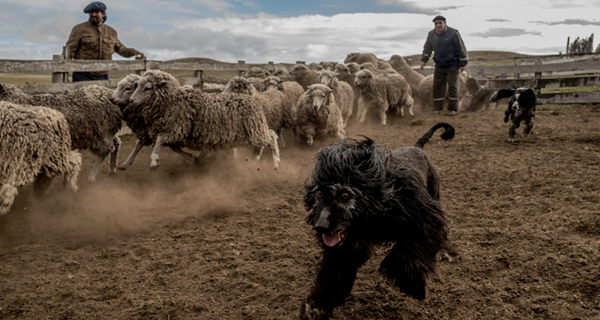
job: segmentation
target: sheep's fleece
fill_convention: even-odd
[[[142,106],[142,113],[149,128],[148,133],[155,143],[151,156],[151,169],[156,169],[158,165],[158,155],[163,144],[172,147],[185,147],[195,150],[210,150],[233,147],[237,145],[252,145],[255,149],[255,155],[258,160],[264,147],[267,146],[271,149],[275,168],[279,163],[279,150],[277,144],[277,135],[268,128],[267,121],[262,108],[254,97],[245,94],[225,93],[208,94],[196,89],[183,89],[177,80],[168,73],[158,70],[150,70],[145,72],[139,81],[137,89],[130,98],[131,104]]]
[[[332,89],[323,84],[313,84],[308,89],[300,98],[297,105],[297,124],[299,131],[297,141],[305,138],[308,145],[312,145],[316,135],[327,135],[339,138],[343,138],[345,133],[343,126],[343,121],[341,113],[336,103]]]
[[[7,84],[0,84],[0,101],[6,101],[18,104],[44,106],[57,110],[63,113],[69,124],[72,148],[82,150],[87,149],[97,156],[97,160],[88,177],[88,181],[94,181],[106,157],[110,154],[110,174],[115,173],[118,152],[121,142],[116,135],[122,126],[122,117],[121,112],[117,106],[111,102],[113,91],[104,87],[93,85],[74,90],[70,90],[57,94],[40,94],[32,95],[26,94],[18,88]]]
[[[20,187],[35,181],[33,194],[37,196],[43,195],[49,187],[52,178],[63,173],[65,186],[77,191],[77,179],[81,165],[81,155],[76,151],[71,151],[71,141],[68,124],[63,114],[50,108],[35,106],[23,106],[7,102],[0,101],[0,164],[0,215],[6,214],[10,209]]]

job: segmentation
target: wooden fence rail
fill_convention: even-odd
[[[194,77],[179,79],[182,84],[202,86],[204,79],[203,70],[225,70],[236,71],[240,74],[255,66],[271,71],[281,68],[291,69],[295,64],[285,63],[248,64],[241,60],[236,63],[222,62],[210,59],[191,59],[168,61],[159,61],[140,59],[124,61],[100,60],[66,60],[65,54],[53,56],[53,60],[0,60],[0,73],[52,73],[53,84],[22,85],[23,90],[32,93],[50,93],[92,84],[96,84],[115,88],[117,81],[113,80],[78,83],[68,83],[68,74],[75,71],[129,71],[139,74],[145,70],[186,71],[194,71]],[[534,56],[503,58],[490,58],[471,61],[465,71],[476,77],[481,84],[492,90],[509,87],[526,86],[534,88],[539,93],[542,88],[553,88],[587,86],[600,86],[600,54],[584,54],[586,55]],[[540,96],[541,103],[600,103],[600,92],[572,92],[570,93],[546,93]],[[503,66],[484,65],[482,61],[493,60],[510,60],[514,63]],[[422,70],[418,67],[413,67],[415,71],[427,76],[433,73],[431,65]],[[295,63],[304,63],[302,60]]]

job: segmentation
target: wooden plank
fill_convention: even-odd
[[[600,86],[600,76],[585,76],[581,77],[571,77],[549,78],[543,78],[538,80],[537,87],[540,88],[557,88],[568,87],[591,86]],[[534,78],[509,78],[507,79],[478,79],[481,84],[486,86],[489,89],[495,90],[504,88],[525,86],[528,87],[535,87],[536,85]]]
[[[258,67],[273,71],[278,68],[282,67],[290,69],[294,64],[283,63],[275,64],[253,64],[217,62],[219,63],[195,62],[167,61],[136,60],[126,61],[98,60],[58,60],[54,61],[38,60],[6,60],[2,59],[0,62],[0,73],[51,73],[81,71],[91,72],[98,71],[128,71],[157,69],[166,71],[177,70],[248,70],[253,67]]]
[[[466,66],[465,71],[478,77],[513,74],[533,74],[537,72],[547,73],[560,72],[585,73],[600,73],[600,56],[592,56],[584,60],[558,61],[554,61],[551,63],[547,61],[541,64],[527,64],[500,66],[488,66],[471,63]],[[434,70],[433,67],[426,67],[422,71],[418,65],[412,68],[417,72],[425,76],[432,74]]]
[[[538,94],[538,104],[568,104],[591,103],[596,103],[600,102],[600,92],[578,92],[574,93],[544,93]]]

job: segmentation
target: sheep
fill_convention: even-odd
[[[159,154],[163,145],[202,151],[234,147],[238,145],[250,145],[254,147],[256,160],[259,160],[265,146],[269,147],[272,153],[274,167],[278,169],[280,158],[277,143],[277,136],[274,131],[270,130],[262,108],[255,97],[242,94],[228,93],[204,93],[200,90],[194,89],[190,91],[183,90],[177,80],[168,73],[158,70],[149,70],[144,73],[129,101],[137,108],[141,108],[141,112],[148,127],[148,132],[154,143],[151,155],[150,169],[155,171],[159,166]]]
[[[479,90],[479,86],[476,79],[467,73],[462,71],[459,75],[459,85],[458,92],[459,106],[459,110],[464,110],[463,103],[468,104],[467,100],[463,101],[467,94],[468,93],[475,94]],[[423,104],[423,108],[430,110],[433,105],[433,75],[430,75],[423,78],[420,82],[418,88],[418,92],[421,100]],[[448,91],[446,91],[446,97],[445,106],[449,105],[448,104]]]
[[[349,119],[353,112],[354,92],[352,88],[348,83],[338,80],[338,79],[333,71],[321,71],[318,75],[317,80],[319,83],[327,85],[333,91],[336,103],[339,108],[342,115],[343,123],[343,127],[345,128]]]
[[[330,71],[334,71],[336,66],[339,63],[332,61],[329,61],[325,62],[320,62],[320,66],[322,67],[322,70]]]
[[[232,77],[224,89],[222,93],[237,93],[246,94],[255,97],[262,106],[269,128],[277,133],[283,147],[285,147],[285,143],[281,134],[284,128],[292,128],[294,123],[293,118],[293,114],[291,109],[285,109],[290,106],[286,104],[286,97],[284,93],[278,90],[270,90],[260,93],[256,90],[251,82],[244,78],[238,77]],[[270,77],[262,81],[273,78]]]
[[[8,213],[18,193],[18,188],[33,182],[33,196],[38,197],[43,196],[49,188],[53,177],[59,175],[64,175],[63,182],[64,187],[77,191],[77,180],[81,165],[81,155],[76,151],[72,150],[69,126],[63,114],[56,110],[41,106],[20,105],[0,100],[0,155],[0,216]]]
[[[398,55],[393,55],[388,62],[392,67],[395,70],[400,74],[405,77],[405,78],[411,87],[413,97],[418,97],[419,93],[418,89],[419,87],[419,83],[425,76],[419,73],[412,68],[408,64],[402,56]]]
[[[285,81],[294,81],[294,79],[290,74],[288,70],[282,67],[280,67],[274,72],[272,76],[277,77],[282,80]],[[265,88],[265,90],[268,90],[268,88]]]
[[[377,65],[378,58],[373,54],[371,53],[349,53],[344,61],[345,65],[351,62],[355,62],[359,64],[359,65],[366,62],[370,62],[374,64],[375,65]]]
[[[314,70],[309,70],[309,68],[302,64],[296,64],[290,72],[290,75],[293,76],[295,81],[302,85],[303,89],[306,90],[311,85],[317,83],[316,79],[318,72]]]
[[[354,82],[356,72],[351,72],[350,66],[354,65],[358,68],[355,70],[359,70],[359,65],[355,63],[351,63],[347,65],[343,64],[337,64],[335,68],[335,74],[339,80],[350,84],[354,94],[353,104],[352,106],[353,114],[357,114],[358,101],[360,94],[360,90],[356,86]]]
[[[354,62],[351,62],[346,64],[350,73],[353,74],[358,73],[356,72],[360,71],[360,65],[358,63]]]
[[[378,72],[377,63],[367,62],[360,64],[360,70],[364,70],[365,69],[369,70],[374,73],[378,74]]]
[[[281,91],[284,95],[284,100],[283,109],[286,114],[285,117],[290,120],[294,138],[296,138],[296,105],[300,97],[304,92],[303,88],[300,84],[295,81],[284,81],[277,77],[271,76],[264,80],[264,84],[267,91],[276,90]]]
[[[69,90],[56,94],[40,94],[32,95],[26,94],[18,88],[7,84],[0,84],[0,101],[6,101],[15,103],[50,107],[63,113],[68,122],[71,136],[71,148],[81,150],[88,149],[98,157],[88,177],[88,181],[94,182],[106,157],[110,154],[109,175],[115,174],[117,159],[121,141],[116,135],[122,126],[122,116],[118,107],[111,102],[113,91],[105,87],[93,85],[74,90]]]
[[[408,107],[409,113],[412,117],[414,115],[412,109],[414,100],[411,95],[410,87],[402,75],[396,74],[376,75],[368,69],[363,69],[356,74],[355,83],[360,90],[360,95],[358,105],[357,121],[361,123],[365,121],[367,111],[371,109],[377,112],[382,125],[386,125],[386,111],[390,108],[396,109],[404,115],[403,108],[404,106]]]
[[[328,135],[333,137],[344,138],[343,120],[339,109],[336,104],[333,90],[322,84],[313,84],[308,89],[300,98],[297,104],[297,123],[299,131],[297,141],[306,138],[307,145],[312,145],[317,134],[322,135]]]
[[[244,78],[255,78],[264,79],[271,75],[272,74],[268,71],[262,68],[256,67],[252,67],[245,73]]]
[[[318,71],[322,70],[322,66],[321,65],[316,63],[317,62],[312,62],[308,65],[308,69],[311,70]]]

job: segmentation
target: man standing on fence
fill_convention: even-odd
[[[421,60],[421,70],[429,59],[433,51],[435,53],[433,59],[435,63],[433,90],[433,99],[434,103],[433,110],[436,113],[442,112],[446,93],[446,86],[448,86],[448,93],[449,103],[446,115],[454,115],[458,109],[459,72],[463,72],[468,62],[466,49],[458,30],[447,26],[445,17],[438,15],[433,20],[436,28],[429,33],[425,43]]]
[[[91,3],[84,9],[84,13],[89,14],[89,21],[76,25],[72,30],[66,45],[69,53],[69,59],[112,60],[112,56],[115,52],[124,57],[128,58],[137,55],[145,59],[145,55],[135,49],[126,47],[118,40],[117,33],[114,29],[104,23],[107,19],[106,14],[106,4],[97,1]],[[108,72],[103,71],[101,72],[73,72],[73,82],[79,81],[98,80],[109,80]]]

